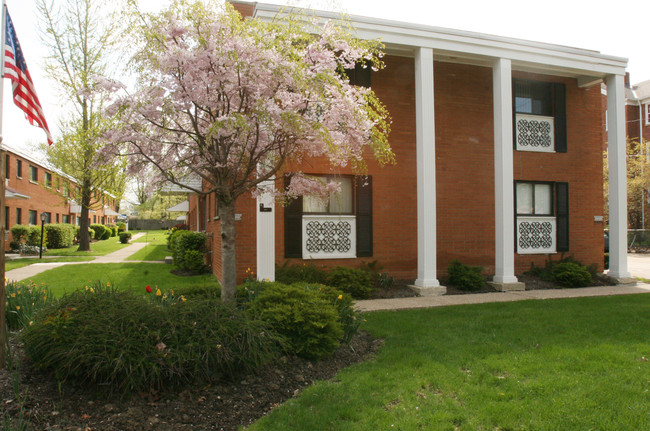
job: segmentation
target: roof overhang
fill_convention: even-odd
[[[184,201],[178,204],[167,209],[168,212],[188,212],[189,210],[189,200],[184,200]]]
[[[604,55],[596,51],[518,39],[424,25],[351,15],[347,17],[352,28],[356,30],[357,36],[363,39],[377,39],[384,43],[388,54],[412,57],[418,47],[431,48],[434,52],[434,60],[439,61],[468,64],[491,67],[496,59],[505,58],[512,60],[512,70],[576,78],[582,86],[595,85],[607,75],[624,75],[627,64],[627,58]],[[264,20],[270,20],[290,9],[276,5],[261,3],[256,3],[254,16]],[[323,11],[314,11],[315,15],[323,21],[341,19],[339,14]]]

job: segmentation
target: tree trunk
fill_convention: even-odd
[[[91,186],[89,181],[84,181],[81,192],[82,196],[81,203],[81,207],[79,239],[79,247],[77,251],[90,251],[89,224],[89,210],[91,198]]]
[[[227,203],[219,202],[219,212],[221,224],[221,248],[222,270],[222,286],[221,297],[223,302],[234,302],[236,298],[236,247],[235,206],[235,201]]]

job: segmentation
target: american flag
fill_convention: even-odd
[[[53,141],[38,98],[19,43],[11,18],[7,9],[6,13],[5,32],[6,37],[5,44],[4,67],[4,77],[9,78],[12,82],[14,103],[25,112],[26,117],[32,125],[38,126],[44,130],[47,136],[48,144],[52,144]]]

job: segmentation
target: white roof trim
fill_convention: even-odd
[[[385,43],[389,52],[393,49],[402,51],[404,55],[412,54],[414,47],[425,47],[434,49],[434,58],[451,61],[472,59],[490,65],[492,60],[499,58],[512,59],[513,69],[564,74],[570,76],[584,76],[603,77],[609,74],[624,75],[627,64],[627,58],[605,55],[596,51],[471,32],[353,15],[348,17],[358,36],[364,39],[378,39]],[[271,20],[280,12],[288,10],[281,6],[262,3],[256,3],[254,16],[266,20]],[[339,19],[340,15],[330,12],[316,11],[317,16],[327,19]]]

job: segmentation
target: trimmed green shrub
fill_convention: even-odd
[[[17,225],[12,226],[10,230],[12,235],[13,240],[19,242],[26,241],[30,230],[30,226],[17,224]]]
[[[94,231],[94,238],[98,240],[102,239],[107,229],[104,225],[100,224],[92,224],[88,227]]]
[[[482,267],[472,267],[462,264],[458,260],[454,260],[448,267],[447,271],[448,273],[448,283],[461,290],[472,291],[476,291],[481,289],[485,285],[485,281],[482,275]]]
[[[253,316],[269,323],[274,330],[286,338],[286,348],[288,353],[310,359],[320,359],[331,355],[338,346],[343,333],[335,307],[329,302],[317,291],[296,285],[287,286],[280,283],[268,283],[254,300],[250,302],[249,311]]]
[[[553,281],[565,287],[585,287],[591,285],[593,282],[592,276],[586,267],[574,262],[561,262],[554,265],[552,269],[552,273]]]
[[[323,269],[318,268],[312,264],[297,264],[289,265],[287,261],[281,266],[276,266],[276,271],[275,275],[276,281],[286,284],[291,284],[301,282],[325,284],[327,280],[327,272]]]
[[[19,330],[29,325],[37,311],[53,301],[50,290],[44,285],[38,286],[31,282],[10,282],[6,284],[5,290],[6,322],[8,329],[13,330]]]
[[[172,233],[170,243],[174,264],[181,269],[200,272],[204,271],[207,268],[204,263],[203,256],[206,250],[206,238],[205,234],[183,230],[179,230]]]
[[[70,224],[49,224],[45,226],[45,231],[48,247],[51,249],[58,249],[72,246],[74,242],[75,232],[74,226]]]
[[[106,229],[102,235],[100,239],[102,240],[106,240],[110,239],[112,235],[112,231],[110,228],[106,228]]]
[[[30,246],[39,247],[41,246],[41,226],[29,226],[28,232],[26,238],[26,244]],[[47,246],[47,236],[43,240],[42,246],[45,247]]]
[[[357,333],[362,321],[361,314],[355,310],[352,296],[330,286],[318,284],[300,283],[295,284],[310,290],[316,290],[324,298],[334,306],[338,314],[338,318],[343,330],[342,342],[349,344],[353,337]]]
[[[120,393],[165,388],[195,382],[206,383],[252,371],[277,357],[277,349],[281,339],[259,320],[252,319],[241,310],[224,304],[216,297],[195,298],[191,300],[161,303],[144,296],[107,287],[98,282],[92,289],[75,291],[44,309],[22,335],[26,351],[36,369],[53,371],[60,382],[69,381],[107,388]]]
[[[114,224],[109,224],[104,226],[110,231],[110,237],[116,237],[118,232],[118,229],[116,225]]]
[[[125,244],[127,244],[130,240],[132,236],[133,235],[129,232],[121,232],[119,235],[119,237],[120,243]]]
[[[20,249],[21,243],[22,242],[16,241],[11,241],[9,244],[11,250],[13,251],[17,251]]]
[[[328,273],[326,284],[351,295],[354,299],[365,299],[371,297],[373,292],[373,283],[370,274],[365,270],[337,266]]]
[[[213,297],[220,298],[221,292],[221,287],[219,286],[215,287],[211,286],[180,286],[166,292],[176,297],[184,296],[187,299],[207,297]]]
[[[117,233],[126,231],[126,223],[122,222],[117,222],[116,225],[118,231],[119,232]]]

